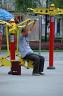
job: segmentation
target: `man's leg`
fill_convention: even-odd
[[[39,72],[43,72],[44,68],[44,62],[45,60],[43,56],[39,56],[40,58],[39,70]]]
[[[31,53],[25,56],[27,57],[23,58],[27,60],[32,60],[33,62],[33,73],[39,73],[39,66],[40,60],[39,56],[33,53]]]

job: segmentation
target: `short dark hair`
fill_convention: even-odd
[[[27,29],[24,28],[22,28],[22,32],[23,32]]]
[[[22,27],[22,32],[26,32],[27,30],[25,26],[23,29]]]

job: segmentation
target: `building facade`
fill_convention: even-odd
[[[15,0],[0,0],[0,7],[3,8],[4,8],[10,11],[10,10],[14,11],[15,9]]]

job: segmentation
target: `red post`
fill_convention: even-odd
[[[15,46],[16,48],[15,43],[16,43],[15,40],[15,33],[10,33],[10,53],[11,65],[11,74],[14,75],[21,75],[21,66],[19,61],[16,61],[15,57],[15,53],[16,49]]]
[[[12,32],[10,35],[10,57],[11,61],[14,60],[15,60],[15,36]]]
[[[48,65],[47,69],[55,69],[54,65],[53,67],[54,55],[54,35],[55,27],[54,16],[51,16],[50,19],[50,36],[49,49],[49,67]]]

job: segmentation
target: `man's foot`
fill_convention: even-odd
[[[38,73],[32,73],[33,76],[40,76],[40,74]]]
[[[12,74],[12,71],[9,71],[8,74]]]
[[[39,72],[40,75],[44,75],[44,73],[43,72]]]

